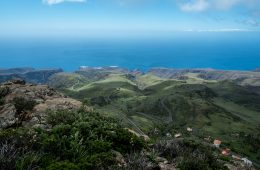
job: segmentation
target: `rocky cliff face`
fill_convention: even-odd
[[[0,69],[0,83],[15,79],[21,79],[26,80],[26,82],[37,84],[46,84],[50,76],[53,76],[51,75],[64,71],[61,69],[39,69],[39,70],[31,68],[14,68],[12,69]]]
[[[14,126],[27,126],[29,127],[42,126],[42,127],[47,126],[45,122],[46,110],[52,110],[69,109],[67,110],[77,109],[81,107],[81,102],[73,99],[67,98],[63,95],[57,92],[45,85],[38,85],[26,84],[25,81],[17,80],[18,81],[13,81],[1,84],[0,87],[0,128],[6,128]]]

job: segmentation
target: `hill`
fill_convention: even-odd
[[[46,84],[50,76],[53,76],[51,75],[64,71],[61,69],[43,69],[25,68],[12,68],[10,69],[0,69],[0,83],[15,79],[22,79],[28,82],[36,84]]]
[[[60,93],[44,85],[38,85],[26,84],[24,81],[18,80],[1,84],[0,89],[0,169],[6,170],[19,169],[45,169],[49,170],[60,169],[69,169],[73,170],[84,169],[119,169],[123,170],[134,169],[169,169],[173,170],[177,168],[184,169],[225,169],[229,166],[244,168],[241,162],[235,164],[217,154],[219,150],[206,144],[202,144],[194,139],[170,139],[165,138],[151,139],[147,136],[141,135],[133,130],[128,128],[117,119],[105,116],[97,112],[91,107],[73,99],[66,97]]]
[[[209,136],[223,140],[225,146],[242,155],[249,157],[258,163],[260,159],[260,153],[254,149],[260,147],[257,143],[260,138],[259,130],[260,120],[260,97],[257,91],[251,89],[258,89],[259,74],[251,72],[205,70],[195,70],[154,69],[146,73],[128,71],[121,69],[113,69],[112,73],[110,68],[90,68],[67,75],[71,79],[78,77],[79,82],[84,76],[85,83],[80,84],[76,82],[76,86],[59,86],[58,90],[93,107],[102,113],[122,120],[124,124],[141,134],[158,137],[154,132],[159,129],[161,137],[169,135],[173,136],[178,133],[185,133],[187,127],[192,127],[196,138],[200,141]],[[59,75],[53,75],[49,80],[50,85],[56,82],[52,80],[59,79]],[[95,71],[94,77],[89,76]],[[66,81],[62,84],[67,84]],[[79,75],[83,77],[79,78]]]

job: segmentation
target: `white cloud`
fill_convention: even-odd
[[[196,12],[205,11],[207,8],[208,10],[209,4],[210,3],[206,0],[194,0],[194,1],[183,3],[180,4],[180,7],[182,11],[192,12]]]
[[[86,2],[86,0],[43,0],[41,1],[45,4],[52,5],[59,4],[65,2],[78,2],[79,3]]]
[[[179,5],[181,10],[187,12],[199,12],[209,10],[226,10],[239,5],[244,6],[242,7],[247,8],[249,7],[252,9],[259,9],[260,1],[258,0],[185,0],[183,1],[179,0],[175,0],[177,1]]]
[[[243,0],[214,0],[213,3],[214,6],[219,9],[229,9],[234,6],[242,2],[247,2]]]
[[[239,22],[243,23],[247,25],[254,26],[255,27],[260,26],[260,24],[259,20],[257,20],[253,18],[249,18],[249,19],[242,21]]]
[[[219,29],[187,29],[182,31],[189,32],[248,32],[252,31],[247,29],[233,28],[223,28]]]

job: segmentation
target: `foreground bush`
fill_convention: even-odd
[[[115,166],[117,163],[115,158],[114,151],[124,154],[132,152],[140,152],[145,146],[144,141],[126,130],[125,130],[117,120],[110,118],[103,117],[97,113],[84,111],[85,110],[73,111],[64,111],[48,112],[47,121],[53,128],[47,130],[43,129],[12,129],[0,131],[0,148],[1,152],[0,159],[0,169],[50,169],[106,169],[111,166]]]

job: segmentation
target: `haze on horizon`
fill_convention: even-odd
[[[260,31],[260,0],[163,0],[71,0],[28,0],[24,1],[18,0],[2,0],[0,3],[0,37],[48,37],[64,37],[91,36],[95,37],[102,36],[122,36],[145,35],[166,35],[173,32],[252,32],[256,32]]]

